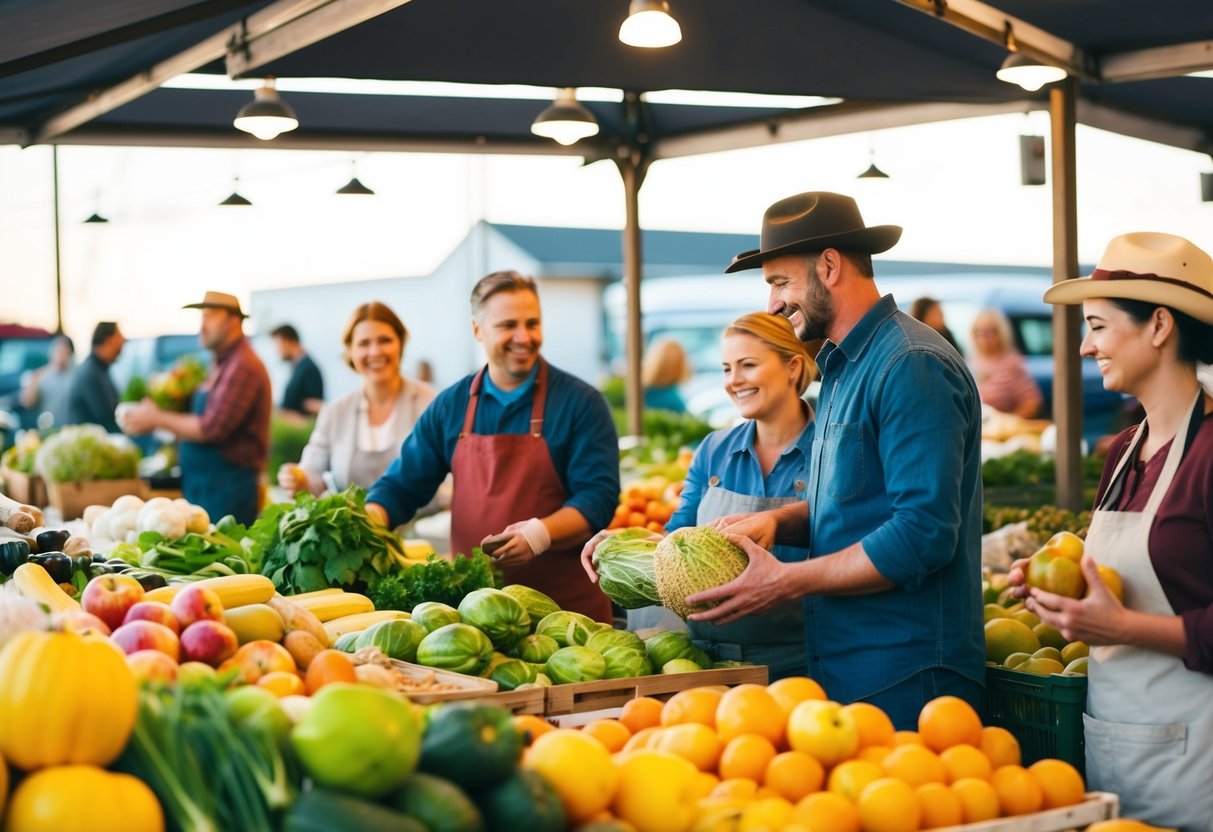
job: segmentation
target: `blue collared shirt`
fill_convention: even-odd
[[[700,502],[709,488],[715,485],[737,493],[758,497],[794,497],[805,499],[814,426],[811,420],[796,441],[785,448],[769,474],[764,475],[754,447],[757,427],[754,421],[748,420],[730,428],[717,430],[705,437],[693,457],[681,496],[679,507],[667,523],[667,530],[697,525],[697,514]],[[804,547],[780,546],[771,551],[782,561],[805,560],[808,552]]]
[[[884,296],[838,345],[827,341],[816,359],[822,375],[808,489],[811,557],[829,555],[860,541],[874,566],[895,588],[863,596],[809,596],[806,601],[806,629],[810,672],[834,698],[846,702],[874,694],[928,668],[947,668],[980,682],[985,677],[980,582],[980,539],[982,528],[982,497],[980,463],[980,405],[975,383],[959,355],[936,332],[898,310],[891,296]]]
[[[607,527],[619,498],[618,439],[607,404],[599,391],[579,379],[548,364],[548,389],[542,433],[557,472],[569,496],[564,506],[574,508],[584,516],[592,531]],[[467,407],[473,373],[440,393],[428,406],[401,447],[401,453],[368,492],[366,500],[380,504],[387,510],[392,526],[406,522],[431,500],[450,467]],[[472,430],[479,434],[528,434],[534,385],[530,382],[524,395],[504,404],[492,395],[480,396]]]

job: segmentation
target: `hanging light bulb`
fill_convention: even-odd
[[[571,145],[583,138],[595,135],[599,132],[599,126],[593,114],[577,101],[574,88],[559,88],[554,102],[542,111],[531,124],[531,131],[536,135],[552,139],[565,146]]]
[[[667,0],[631,0],[628,17],[622,24],[619,31],[619,40],[627,45],[644,48],[660,48],[670,46],[682,41],[681,29],[677,21],[672,17]]]
[[[292,108],[281,99],[276,91],[274,77],[266,78],[264,85],[255,92],[254,100],[243,106],[232,123],[236,128],[249,133],[262,140],[272,140],[282,133],[296,129],[300,125]]]
[[[996,73],[996,77],[1000,80],[1018,85],[1026,91],[1035,92],[1045,85],[1059,81],[1067,77],[1067,71],[1060,67],[1043,63],[1020,52],[1010,25],[1008,23],[1005,35],[1006,45],[1010,52]]]

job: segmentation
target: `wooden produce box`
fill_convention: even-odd
[[[36,474],[30,474],[3,467],[0,471],[8,496],[19,503],[39,507],[45,507],[48,503],[47,489],[44,480]]]
[[[503,708],[517,714],[530,714],[541,715],[545,713],[546,695],[546,688],[539,687],[520,690],[502,691],[478,698],[483,703]]]
[[[1084,801],[1076,805],[1025,815],[937,829],[933,832],[1062,832],[1066,830],[1079,829],[1095,822],[1119,817],[1119,802],[1117,794],[1103,792],[1091,792],[1086,794]]]
[[[764,666],[716,669],[674,674],[661,674],[639,677],[547,686],[545,715],[557,715],[593,711],[622,706],[632,699],[642,697],[666,699],[683,690],[698,687],[722,685],[730,687],[748,683],[766,685],[769,670]]]
[[[457,700],[476,699],[497,694],[498,685],[495,681],[397,660],[389,660],[393,669],[422,685],[433,682],[458,688],[453,690],[428,691],[424,689],[412,690],[404,688],[399,689],[412,701],[423,704]]]
[[[76,482],[46,482],[49,504],[57,508],[63,521],[73,520],[81,517],[85,508],[92,504],[110,505],[121,496],[129,495],[144,496],[144,481],[138,478],[129,479],[99,480]]]

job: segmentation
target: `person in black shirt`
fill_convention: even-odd
[[[292,364],[292,370],[281,400],[280,407],[284,410],[292,411],[305,416],[315,416],[323,406],[324,394],[323,379],[319,368],[303,348],[297,331],[291,324],[284,324],[271,331],[271,337],[275,340],[281,359]]]
[[[72,374],[68,392],[67,424],[90,423],[100,425],[113,434],[121,431],[116,422],[115,411],[118,401],[118,394],[109,373],[109,368],[121,352],[126,340],[115,322],[104,321],[97,324],[94,330],[90,355],[76,367]]]

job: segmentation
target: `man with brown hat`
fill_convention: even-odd
[[[187,414],[161,410],[148,398],[123,415],[122,426],[127,433],[142,434],[161,427],[178,437],[185,499],[204,508],[214,520],[231,513],[241,523],[250,524],[258,513],[260,501],[260,475],[268,460],[269,421],[273,402],[268,373],[241,330],[245,316],[235,296],[209,290],[202,301],[183,307],[201,309],[200,344],[215,353],[216,366],[209,380],[195,393]]]
[[[726,272],[762,267],[770,292],[768,311],[788,317],[801,340],[827,339],[817,357],[821,382],[806,501],[764,513],[723,518],[717,523],[749,554],[749,566],[738,579],[686,599],[690,602],[719,601],[719,606],[691,618],[724,623],[770,609],[783,600],[804,596],[809,671],[835,701],[870,701],[885,710],[899,729],[914,729],[923,704],[946,693],[978,705],[985,671],[979,567],[982,512],[980,457],[980,405],[975,384],[959,355],[937,332],[898,310],[891,295],[881,296],[874,282],[870,255],[890,249],[901,236],[900,226],[865,226],[853,198],[817,191],[775,202],[764,215],[760,248],[737,256]],[[811,552],[807,561],[783,564],[767,551],[774,543],[806,544]]]

